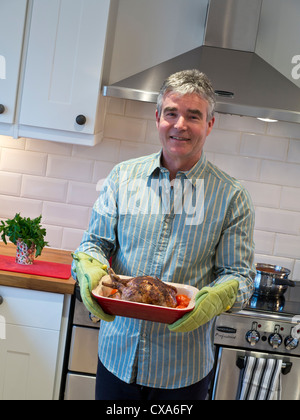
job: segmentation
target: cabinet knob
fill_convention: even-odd
[[[78,115],[76,118],[76,123],[79,125],[84,125],[86,122],[86,117],[83,115]]]
[[[0,294],[0,306],[2,304],[4,300],[2,296]]]
[[[2,104],[0,104],[0,114],[4,113],[5,109],[5,106]]]

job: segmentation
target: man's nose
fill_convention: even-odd
[[[177,120],[174,126],[175,126],[176,129],[181,130],[186,128],[186,121],[184,117],[185,116],[178,116]]]

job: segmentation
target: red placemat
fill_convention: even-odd
[[[32,265],[27,265],[17,264],[15,261],[15,257],[9,256],[0,255],[0,270],[7,271],[16,272],[26,274],[43,276],[64,279],[69,279],[71,275],[71,265],[67,264],[57,263],[38,260],[35,260]]]

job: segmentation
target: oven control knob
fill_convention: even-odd
[[[272,349],[277,349],[281,344],[282,343],[282,339],[281,335],[277,333],[274,333],[270,335],[268,340],[270,345],[274,348]]]
[[[259,332],[254,329],[253,330],[249,330],[246,334],[246,339],[247,341],[251,346],[255,346],[258,342],[260,340],[260,336]]]
[[[291,329],[291,336],[296,339],[299,340],[300,338],[300,331],[299,324],[297,325],[292,328]]]
[[[296,349],[299,343],[299,340],[291,336],[287,336],[284,342],[284,343],[287,350],[292,350]]]

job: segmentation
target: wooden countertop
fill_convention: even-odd
[[[68,279],[61,279],[43,276],[25,274],[14,272],[0,270],[0,285],[4,286],[15,287],[34,290],[65,294],[73,294],[74,292],[76,283],[72,276]],[[48,248],[44,248],[40,257],[38,257],[41,261],[56,262],[56,263],[71,264],[72,262],[71,252],[57,249]],[[6,245],[2,242],[0,242],[0,255],[15,256],[16,250],[16,246],[10,243]]]

